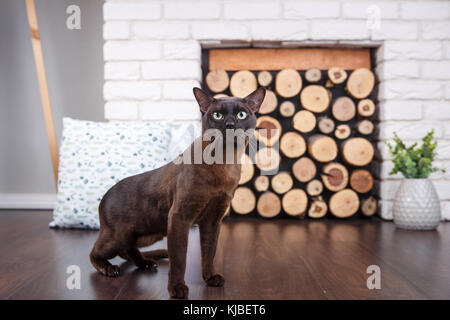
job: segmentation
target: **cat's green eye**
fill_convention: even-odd
[[[240,120],[244,120],[247,116],[247,113],[245,111],[241,111],[237,114],[237,118]]]
[[[217,120],[221,120],[223,119],[223,115],[222,114],[218,112],[215,112],[212,114],[214,119]]]

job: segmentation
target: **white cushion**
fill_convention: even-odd
[[[121,180],[126,177],[158,168],[169,161],[168,149],[170,142],[170,126],[166,123],[144,122],[98,122],[75,120],[68,118],[63,118],[63,130],[60,151],[58,190],[51,227],[99,229],[98,210],[99,202],[108,189]]]

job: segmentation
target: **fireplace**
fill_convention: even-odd
[[[375,77],[372,68],[372,53],[370,49],[295,48],[255,48],[237,49],[229,48],[204,50],[202,63],[203,87],[217,98],[231,96],[244,97],[258,87],[266,87],[266,97],[258,115],[255,137],[259,144],[259,151],[247,152],[243,162],[241,180],[231,206],[231,216],[278,218],[368,217],[376,214],[379,195],[375,186],[379,175],[375,157],[376,143],[377,104],[375,90]],[[271,159],[275,164],[265,161],[264,150],[271,150]],[[272,135],[266,136],[261,129],[271,129]]]
[[[329,1],[325,4],[317,1],[213,1],[162,1],[142,0],[137,7],[135,1],[106,0],[104,5],[105,117],[111,120],[126,120],[199,122],[200,114],[192,93],[192,87],[202,85],[206,75],[204,65],[208,50],[232,48],[319,48],[368,50],[370,54],[370,69],[375,73],[377,81],[372,97],[376,105],[377,112],[371,119],[376,130],[371,136],[375,154],[370,171],[374,179],[373,196],[377,198],[378,212],[383,219],[392,219],[392,201],[401,179],[400,175],[389,176],[392,165],[385,142],[392,139],[394,130],[408,143],[420,140],[432,128],[439,143],[436,166],[448,168],[450,161],[450,87],[448,77],[450,70],[448,41],[450,28],[448,3],[444,1],[424,3],[398,0],[386,2],[360,1],[355,2]],[[431,177],[441,200],[444,219],[450,219],[450,180],[448,174],[435,174]],[[313,66],[290,66],[299,71],[306,86],[304,71]],[[280,72],[267,65],[250,71],[254,74],[263,69]],[[329,67],[341,65],[335,62],[321,71],[324,78]],[[353,68],[345,68],[348,76]],[[376,22],[374,12],[380,13]],[[229,70],[229,76],[238,70]]]

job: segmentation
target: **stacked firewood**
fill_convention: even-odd
[[[258,115],[255,137],[265,147],[257,152],[251,159],[247,153],[243,160],[241,180],[231,204],[231,215],[261,216],[266,218],[279,217],[300,217],[321,218],[328,215],[340,218],[348,218],[359,213],[365,216],[372,216],[377,210],[377,202],[374,187],[374,135],[375,105],[372,98],[375,81],[375,76],[371,70],[364,68],[353,70],[345,70],[336,67],[325,71],[314,68],[304,71],[285,69],[278,71],[234,71],[212,70],[205,77],[205,89],[209,89],[217,97],[229,96],[244,97],[259,86],[267,88],[266,96]],[[277,172],[272,175],[265,174],[278,168]]]

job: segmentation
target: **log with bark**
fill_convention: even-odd
[[[358,196],[354,190],[348,189],[344,189],[334,194],[330,197],[329,204],[329,209],[331,213],[335,216],[339,218],[347,218],[352,216],[358,211],[359,207],[359,200]]]
[[[336,138],[340,139],[342,140],[347,138],[350,136],[351,132],[350,126],[346,124],[341,124],[336,127],[335,134]]]
[[[305,213],[308,205],[308,198],[306,194],[303,190],[299,189],[292,189],[285,194],[282,199],[282,205],[283,209],[288,215],[293,216],[299,216]]]
[[[337,67],[333,67],[328,70],[328,77],[331,82],[336,85],[341,84],[347,79],[347,74],[345,70],[341,68]]]
[[[329,162],[335,159],[338,153],[338,148],[335,140],[327,136],[318,134],[311,136],[308,140],[308,149],[309,153],[316,161],[323,162]]]
[[[263,217],[267,218],[271,218],[277,216],[281,211],[281,203],[280,199],[275,193],[268,191],[261,195],[258,200],[257,205],[257,212]]]
[[[310,207],[308,212],[308,216],[311,218],[317,218],[315,219],[321,218],[325,216],[328,210],[328,207],[326,202],[320,197],[315,197],[317,198],[312,199]]]
[[[376,213],[377,209],[377,200],[372,196],[370,196],[370,197],[362,201],[361,207],[361,211],[364,216],[368,216],[368,217],[372,216]]]
[[[375,111],[375,106],[374,102],[370,99],[363,99],[358,102],[358,114],[361,116],[365,117],[369,117],[373,115]]]
[[[310,158],[306,157],[302,157],[296,161],[292,167],[292,171],[295,178],[299,181],[304,183],[309,181],[315,177],[316,173],[316,166],[312,160]]]
[[[280,150],[286,157],[291,158],[297,158],[304,154],[306,150],[306,144],[304,138],[299,134],[295,132],[287,132],[281,137],[280,142]]]
[[[313,130],[316,124],[316,118],[313,113],[307,110],[301,110],[296,113],[293,118],[292,122],[295,129],[303,133],[305,133],[309,132]]]
[[[230,81],[230,91],[233,96],[241,98],[245,97],[257,89],[257,81],[255,75],[251,72],[247,70],[242,70],[233,74]]]
[[[342,155],[344,159],[348,164],[356,166],[364,166],[370,163],[373,158],[374,154],[374,147],[367,139],[359,137],[355,137],[347,140],[343,142],[342,147]]]
[[[245,187],[238,187],[235,192],[234,196],[231,202],[231,206],[236,213],[241,214],[247,214],[254,210],[256,203],[256,199],[254,194],[249,188]]]
[[[330,102],[330,98],[328,90],[322,86],[318,85],[310,85],[305,87],[302,91],[300,95],[300,101],[302,106],[309,111],[317,113],[321,113],[325,111],[328,107]]]
[[[289,98],[293,97],[299,93],[302,87],[302,79],[300,75],[297,70],[291,69],[284,69],[277,73],[275,81],[275,87],[276,91],[280,96],[285,98]]]
[[[217,93],[221,92],[227,89],[230,81],[227,72],[224,70],[211,70],[206,76],[205,80],[208,87],[212,92]]]
[[[323,167],[321,176],[324,184],[327,189],[334,192],[339,191],[343,189],[347,186],[349,177],[348,176],[348,171],[346,167],[341,164],[336,162],[332,162]]]

